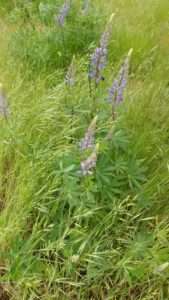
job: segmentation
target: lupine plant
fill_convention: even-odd
[[[124,95],[124,91],[126,87],[128,79],[129,67],[130,58],[133,50],[131,48],[120,69],[117,77],[114,81],[112,86],[109,90],[109,102],[111,102],[112,106],[112,113],[113,121],[115,118],[115,105],[117,105],[123,101]],[[96,116],[91,123],[83,139],[81,140],[80,145],[80,149],[83,150],[94,147],[94,138],[95,130],[96,126],[97,116]],[[97,154],[96,147],[95,149],[92,153],[86,160],[81,162],[81,174],[84,176],[89,175],[93,172],[90,171],[96,167],[97,158]],[[103,33],[100,42],[101,47],[96,49],[95,51],[95,55],[93,57],[95,60],[95,64],[97,60],[100,64],[100,59],[104,59],[103,58],[102,54],[101,56],[99,50],[100,51],[105,48],[106,49],[108,42],[110,34],[110,33],[109,29]],[[110,140],[114,131],[114,127],[111,127],[105,137],[105,140]],[[96,74],[92,76],[95,77],[96,80]]]
[[[99,47],[97,47],[91,57],[89,72],[88,77],[89,75],[89,85],[92,79],[95,81],[96,88],[102,77],[102,71],[105,67],[107,62],[107,53],[108,45],[111,33],[111,24],[114,14],[112,14],[108,23],[106,29],[102,35],[100,40]],[[115,118],[114,105],[119,103],[123,101],[123,96],[125,88],[127,84],[129,68],[129,63],[131,55],[133,50],[131,48],[125,60],[120,69],[119,73],[117,77],[114,81],[112,86],[109,90],[109,100],[112,104],[112,114],[114,120]],[[94,147],[94,136],[96,124],[96,116],[92,122],[87,131],[84,138],[80,141],[80,149],[83,150]],[[96,158],[97,156],[95,150],[86,160],[81,163],[81,170],[83,175],[87,175],[90,174],[90,169],[96,167]],[[105,140],[111,139],[113,131],[114,131],[114,127],[111,127],[106,136]],[[91,85],[90,88],[91,90]]]

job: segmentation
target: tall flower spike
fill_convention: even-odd
[[[80,142],[79,147],[80,145],[80,150],[82,151],[87,149],[95,147],[94,146],[94,137],[96,129],[96,125],[98,117],[97,115],[92,121],[86,132],[84,137]]]
[[[99,144],[97,144],[94,150],[89,157],[85,160],[81,162],[81,175],[84,176],[92,174],[92,169],[94,169],[96,167],[97,159],[99,148]]]
[[[111,103],[112,103],[115,98],[115,96],[116,96],[119,85],[118,79],[115,79],[113,83],[111,88],[109,89],[109,93],[108,102]]]
[[[133,49],[130,49],[130,50],[124,62],[124,63],[121,68],[119,75],[119,86],[117,91],[116,102],[117,104],[123,101],[124,91],[127,85],[129,71],[129,67],[130,59]]]
[[[4,93],[2,84],[0,82],[0,114],[7,119],[8,115],[9,115],[9,111],[8,107],[7,100],[5,93]]]
[[[67,16],[69,12],[70,8],[70,2],[71,1],[67,0],[63,5],[60,10],[58,16],[56,16],[56,20],[59,25],[59,26],[63,27],[64,25],[65,19]]]
[[[65,77],[65,83],[69,86],[71,87],[74,86],[75,82],[75,57],[74,55],[71,63],[67,71],[67,73]]]
[[[130,60],[131,55],[133,51],[131,48],[122,66],[121,67],[117,77],[114,81],[111,88],[109,90],[109,94],[108,101],[113,103],[118,104],[122,102],[123,100],[124,91],[126,87],[128,79],[129,66]]]
[[[112,14],[106,27],[106,29],[104,33],[102,35],[99,43],[99,47],[96,48],[94,52],[91,56],[90,61],[89,74],[89,78],[90,80],[94,79],[96,84],[96,85],[101,81],[103,77],[101,73],[103,72],[101,71],[105,68],[107,61],[108,47],[108,43],[110,38],[111,30],[111,23],[113,19],[114,15],[115,14]]]
[[[100,47],[96,48],[94,52],[91,56],[90,62],[89,73],[89,78],[95,80],[96,84],[98,84],[102,78],[101,71],[105,68],[107,60],[107,48],[103,48]]]

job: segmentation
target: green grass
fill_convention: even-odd
[[[75,0],[64,29],[64,40],[53,19],[62,1],[46,1],[50,6],[49,12],[43,16],[38,13],[39,0],[29,4],[17,1],[0,1],[0,79],[7,93],[10,110],[10,115],[7,121],[1,116],[0,137],[0,299],[27,300],[53,300],[168,300],[169,260],[169,149],[169,107],[168,103],[169,83],[169,39],[168,35],[169,21],[169,4],[167,0],[128,0],[94,1],[88,15],[84,16],[80,12],[80,2]],[[87,76],[89,56],[98,43],[99,39],[112,12],[116,13],[112,28],[112,36],[109,48],[109,62],[105,71],[105,78],[96,92],[96,102],[94,107],[89,91]],[[130,48],[133,48],[129,81],[125,96],[125,100],[119,108],[117,119],[112,124],[110,106],[105,101],[107,92],[120,65]],[[96,140],[99,145],[99,153],[96,169],[92,175],[80,178],[78,172],[81,161],[87,157],[88,152],[81,154],[77,146],[88,126],[96,109],[98,117]],[[65,86],[64,77],[73,55],[75,55],[76,75],[76,84],[71,90]],[[114,130],[110,141],[105,141],[104,137],[113,124]]]

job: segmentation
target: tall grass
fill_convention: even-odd
[[[81,2],[74,1],[62,32],[58,27],[54,18],[63,2],[47,1],[49,8],[45,14],[39,12],[39,2],[5,1],[1,3],[0,33],[1,37],[0,56],[0,81],[3,85],[9,104],[10,114],[7,120],[1,116],[0,139],[0,298],[17,300],[56,299],[102,299],[106,300],[117,299],[149,300],[169,298],[168,284],[169,272],[168,265],[169,259],[168,192],[168,141],[169,137],[168,74],[169,68],[168,17],[169,5],[167,0],[144,1],[125,0],[118,1],[93,1],[87,15],[81,11]],[[100,81],[98,87],[93,89],[94,97],[90,95],[88,80],[88,67],[90,56],[98,45],[101,34],[104,30],[109,17],[112,12],[116,13],[112,26],[112,34],[108,48],[108,63],[103,72],[104,80]],[[124,59],[130,48],[133,48],[128,85],[121,105],[117,108],[115,121],[111,119],[111,104],[107,103],[108,91]],[[91,170],[92,174],[83,177],[80,171],[80,164],[90,157],[93,149],[79,150],[79,144],[96,114],[97,120],[94,135],[94,144],[99,145],[96,167]],[[65,84],[65,77],[72,58],[75,69],[75,83],[72,87]]]

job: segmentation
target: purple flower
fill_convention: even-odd
[[[84,137],[80,142],[79,144],[80,148],[81,151],[91,148],[95,147],[94,146],[94,136],[96,128],[96,124],[97,120],[98,117],[96,116],[92,121],[86,132]]]
[[[115,79],[112,86],[109,90],[109,94],[108,101],[110,104],[112,102],[112,98],[113,100],[117,92],[119,83],[117,79]]]
[[[112,14],[107,25],[106,29],[102,35],[99,43],[99,47],[96,48],[94,52],[91,56],[90,62],[89,73],[89,79],[94,79],[96,84],[97,84],[102,80],[103,76],[102,77],[102,72],[105,67],[107,62],[108,46],[109,41],[111,33],[111,23],[114,16],[114,14]]]
[[[84,176],[92,174],[92,168],[93,170],[96,166],[97,161],[97,157],[99,145],[96,145],[95,149],[94,150],[91,154],[86,160],[82,161],[80,165],[81,167],[81,175]]]
[[[75,82],[75,71],[74,56],[72,60],[72,61],[67,71],[67,73],[65,77],[65,83],[69,86],[71,87],[74,86]]]
[[[108,100],[109,102],[113,102],[117,104],[121,103],[123,101],[124,97],[124,91],[127,85],[129,69],[129,65],[130,59],[132,53],[132,49],[131,49],[128,54],[124,62],[121,67],[117,77],[114,81],[112,86],[109,90],[109,95]]]
[[[66,18],[69,12],[70,8],[70,1],[66,1],[61,8],[57,17],[56,18],[57,23],[58,21],[59,26],[63,27],[64,25],[65,18]]]
[[[89,72],[89,78],[95,80],[96,84],[98,84],[102,78],[101,71],[105,68],[107,60],[107,48],[97,47],[94,52],[91,56]]]
[[[123,64],[119,73],[119,85],[117,91],[116,99],[116,103],[119,103],[123,101],[123,97],[124,91],[127,85],[129,69],[129,57],[128,55],[124,62],[124,64]]]

